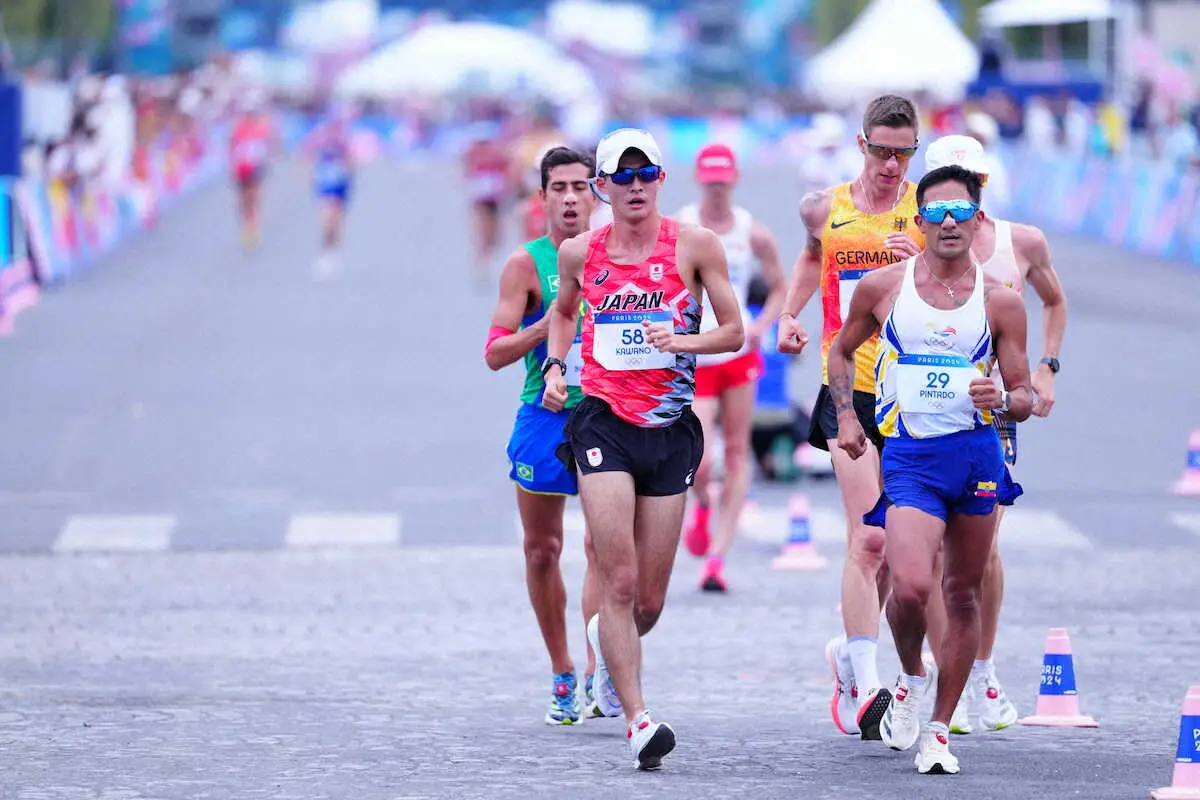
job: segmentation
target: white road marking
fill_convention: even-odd
[[[285,537],[285,547],[295,549],[331,547],[351,547],[394,546],[399,543],[401,531],[401,517],[397,514],[344,514],[296,515],[291,518]]]
[[[61,553],[106,552],[154,552],[167,550],[170,544],[171,536],[177,524],[177,518],[169,515],[78,515],[70,517],[53,545],[54,552]]]

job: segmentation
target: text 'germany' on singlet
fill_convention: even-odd
[[[820,285],[823,313],[821,350],[823,383],[828,384],[828,354],[834,338],[841,329],[849,310],[852,294],[859,281],[872,270],[898,262],[903,259],[886,248],[886,237],[892,232],[907,233],[922,250],[926,241],[913,220],[917,212],[915,184],[906,181],[901,198],[894,209],[878,214],[869,214],[858,209],[852,198],[852,183],[841,184],[832,190],[830,213],[821,234],[822,258]],[[878,348],[878,334],[873,336],[855,352],[855,391],[874,393],[874,370]]]

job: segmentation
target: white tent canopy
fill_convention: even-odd
[[[980,9],[980,19],[985,28],[998,28],[1020,26],[1037,26],[1110,19],[1117,15],[1112,0],[995,0]]]
[[[836,40],[809,62],[805,85],[810,92],[838,107],[887,91],[902,92],[928,91],[940,98],[949,100],[961,97],[966,86],[978,75],[979,56],[976,47],[954,23],[936,0],[874,0]]]
[[[443,95],[468,87],[487,92],[527,91],[558,102],[598,95],[597,88],[586,70],[543,39],[515,28],[485,23],[443,23],[421,27],[405,38],[378,51],[347,70],[338,81],[336,90],[339,95],[358,97],[388,97],[408,93]]]
[[[568,45],[574,42],[583,42],[600,52],[629,57],[642,57],[650,54],[656,45],[658,35],[652,13],[643,5],[612,0],[555,0],[547,7],[546,26],[548,37],[559,44]]]
[[[372,0],[325,0],[319,3],[297,7],[284,29],[282,37],[288,47],[306,52],[327,52],[370,41],[374,35],[379,19],[377,3]]]

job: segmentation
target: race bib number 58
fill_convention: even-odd
[[[896,383],[898,402],[903,413],[956,414],[973,409],[973,402],[969,393],[970,382],[981,375],[970,361],[958,355],[900,355],[896,368]]]
[[[669,311],[657,310],[653,311],[629,311],[597,312],[594,317],[593,340],[593,357],[606,369],[618,371],[673,368],[677,362],[675,354],[658,351],[648,340],[643,322],[673,324],[672,316]]]

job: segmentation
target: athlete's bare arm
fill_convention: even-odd
[[[853,397],[856,374],[855,351],[879,331],[882,317],[903,275],[905,263],[901,263],[877,269],[864,276],[853,293],[847,316],[830,347],[827,364],[829,389],[838,417],[838,445],[854,460],[866,452],[866,436],[854,408]]]
[[[750,241],[752,252],[759,263],[762,275],[768,286],[769,294],[758,317],[746,332],[747,337],[756,351],[763,335],[774,322],[782,309],[787,290],[787,281],[783,270],[778,246],[774,237],[765,225],[755,221],[751,230]]]
[[[695,297],[705,296],[711,305],[718,324],[716,328],[699,334],[676,334],[673,325],[645,323],[649,343],[661,352],[707,354],[729,352],[735,352],[741,348],[745,340],[740,306],[728,276],[728,266],[724,248],[718,236],[706,228],[686,224],[681,226],[677,246],[679,265],[686,282],[688,271],[694,276],[694,281],[700,285],[692,287],[693,281],[687,281]]]
[[[800,354],[809,340],[808,334],[796,318],[807,305],[819,287],[823,254],[821,236],[831,208],[832,190],[828,189],[811,193],[801,201],[800,215],[807,233],[805,245],[797,259],[780,317],[778,350],[783,353]]]
[[[546,315],[529,327],[521,329],[522,318],[540,304],[540,288],[538,284],[536,268],[532,256],[523,248],[516,251],[506,259],[500,278],[499,298],[492,317],[491,329],[501,328],[513,332],[490,341],[485,353],[485,360],[490,369],[498,370],[522,358],[547,338],[550,316]]]
[[[581,279],[591,232],[584,232],[563,242],[558,251],[559,292],[549,311],[548,356],[565,361],[574,338],[581,299]],[[567,399],[567,387],[563,370],[552,367],[544,374],[546,387],[543,393],[543,406],[552,411],[563,410]]]
[[[1033,404],[1026,344],[1027,330],[1027,316],[1022,298],[1013,290],[1004,286],[989,286],[985,291],[985,305],[995,353],[1004,385],[1009,394],[1009,408],[1004,413],[1006,419],[1019,422],[1029,419]],[[986,380],[992,391],[1000,393],[993,380]],[[996,403],[983,406],[989,408],[997,408],[1000,400],[996,397]],[[973,383],[972,394],[976,394]]]
[[[1043,231],[1033,226],[1013,224],[1014,247],[1027,267],[1024,278],[1034,289],[1043,304],[1043,358],[1055,358],[1059,356],[1068,316],[1067,300],[1058,274],[1053,266],[1050,248]],[[1048,416],[1055,402],[1054,380],[1055,375],[1046,364],[1039,364],[1032,377],[1033,388],[1037,395],[1033,414],[1040,416]]]

